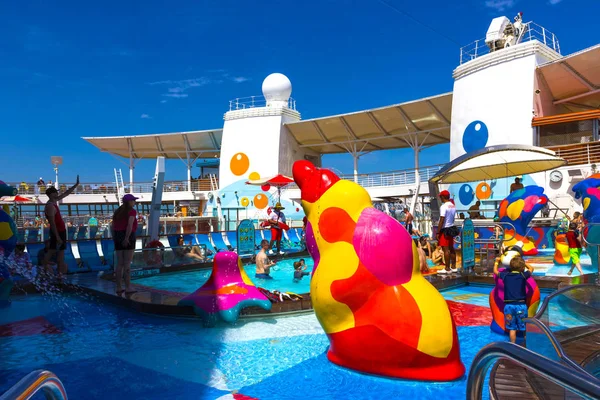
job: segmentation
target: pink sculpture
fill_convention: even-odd
[[[258,306],[268,311],[271,307],[271,302],[257,289],[244,270],[238,255],[234,252],[218,252],[214,258],[211,276],[205,284],[193,293],[180,300],[178,306],[193,306],[196,313],[210,323],[214,323],[218,314],[224,320],[232,323],[236,321],[242,308],[253,306]]]

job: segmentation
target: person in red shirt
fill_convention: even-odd
[[[50,270],[48,266],[50,259],[57,253],[57,275],[60,280],[67,271],[67,266],[64,260],[64,253],[67,243],[66,226],[60,212],[58,202],[72,193],[79,184],[79,176],[77,176],[76,184],[60,195],[54,186],[48,188],[45,193],[49,197],[45,207],[45,215],[50,227],[50,246],[45,255],[42,265],[42,273],[47,274]]]
[[[112,232],[117,261],[115,268],[116,293],[119,297],[123,293],[122,284],[124,280],[126,294],[131,294],[136,291],[131,288],[130,275],[130,269],[133,258],[136,243],[137,217],[137,213],[134,207],[137,198],[131,194],[126,194],[123,198],[122,204],[115,212],[113,216],[112,227]]]
[[[568,273],[568,276],[572,274],[574,267],[576,267],[581,275],[584,275],[580,263],[580,258],[582,251],[582,246],[576,231],[578,227],[577,223],[571,222],[569,225],[569,229],[566,234],[567,242],[569,246],[569,252],[572,264],[573,264]]]

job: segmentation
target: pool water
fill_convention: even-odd
[[[271,290],[278,290],[283,292],[304,293],[310,292],[310,275],[303,277],[300,281],[296,282],[293,278],[293,263],[299,259],[280,260],[272,269],[270,274],[273,279],[268,280],[255,277],[256,268],[256,264],[249,264],[244,266],[245,271],[256,286]],[[182,293],[192,293],[203,285],[209,279],[212,269],[206,269],[190,272],[161,274],[134,280],[133,283],[161,290]],[[313,260],[310,258],[305,258],[307,268],[306,272],[311,272],[313,267]]]
[[[14,296],[12,305],[0,314],[0,394],[32,370],[44,368],[55,372],[64,383],[70,398],[100,399],[113,398],[176,399],[232,399],[232,393],[256,399],[364,399],[397,398],[400,392],[404,398],[435,399],[464,399],[466,395],[466,376],[456,382],[432,383],[386,379],[357,373],[331,364],[325,356],[329,343],[314,314],[286,317],[243,320],[234,325],[220,325],[214,328],[204,328],[198,319],[182,319],[150,316],[102,303],[93,298],[70,295],[49,298],[41,295]],[[462,360],[468,369],[478,349],[491,342],[507,339],[490,331],[491,314],[486,302],[491,287],[464,286],[444,292],[454,316],[460,339]],[[582,322],[565,318],[567,326],[576,326]],[[558,308],[555,313],[569,314]]]
[[[534,256],[526,256],[525,261],[530,265],[534,267],[534,276],[558,276],[567,277],[571,266],[567,265],[554,265],[554,249],[539,249],[538,255]],[[587,253],[583,253],[580,258],[580,263],[584,274],[587,274],[597,272],[592,265],[591,259]],[[572,276],[578,276],[579,272],[574,268]]]

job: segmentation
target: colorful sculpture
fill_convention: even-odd
[[[180,300],[178,306],[193,306],[196,314],[204,318],[207,323],[211,325],[215,323],[218,315],[227,322],[234,323],[237,319],[242,308],[253,306],[258,306],[266,310],[271,310],[271,303],[254,285],[244,270],[241,261],[235,252],[218,252],[214,258],[211,276],[205,284],[193,293]]]
[[[8,300],[13,284],[7,264],[7,259],[13,251],[17,242],[17,227],[13,220],[9,214],[8,206],[4,205],[0,210],[0,306],[5,306],[9,304]],[[17,193],[16,189],[5,184],[4,182],[0,181],[0,197],[8,195],[13,195]]]
[[[313,276],[311,282],[311,299],[317,317],[331,343],[327,356],[333,363],[362,372],[392,377],[436,381],[455,380],[464,375],[465,368],[461,361],[456,327],[446,302],[439,292],[420,274],[418,254],[409,234],[396,220],[375,209],[366,190],[353,182],[342,180],[331,171],[317,168],[308,161],[297,161],[293,167],[293,176],[301,191],[302,205],[307,216],[306,245],[314,261]]]
[[[538,251],[535,243],[530,240],[527,236],[529,231],[528,225],[537,213],[548,201],[547,196],[543,194],[544,188],[532,185],[512,192],[500,203],[498,213],[499,221],[509,223],[516,229],[513,229],[509,226],[505,226],[505,237],[510,238],[505,242],[505,246],[510,246],[519,241],[523,243],[523,251],[525,255],[536,255]]]
[[[569,251],[569,246],[566,237],[566,233],[561,233],[556,235],[555,242],[554,241],[555,246],[554,261],[553,259],[555,265],[569,265],[572,263]]]
[[[500,279],[498,275],[494,274],[495,286],[490,293],[489,300],[490,307],[493,319],[490,327],[492,331],[502,334],[506,334],[504,319],[504,282]],[[537,311],[540,301],[540,291],[533,277],[529,277],[526,282],[526,303],[528,307],[528,316],[533,317]],[[505,252],[501,255],[501,263],[504,267],[508,267],[512,258],[518,255],[522,255],[521,242],[518,242],[514,245],[507,248]],[[506,268],[500,268],[499,272],[503,271]]]
[[[600,244],[600,174],[594,174],[573,186],[572,190],[575,194],[575,199],[582,199],[583,211],[583,218],[586,225],[583,232],[583,236],[588,243],[593,244],[586,247],[589,256],[590,256],[594,270],[598,270],[598,244]]]

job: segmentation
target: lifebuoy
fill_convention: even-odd
[[[476,190],[476,195],[477,199],[481,200],[485,200],[490,198],[492,193],[491,187],[488,183],[484,182],[482,182],[477,185]]]
[[[155,250],[147,250],[143,251],[143,256],[145,263],[149,266],[163,265],[162,254],[164,246],[159,240],[155,240],[148,243],[145,248],[148,249],[157,249]]]

